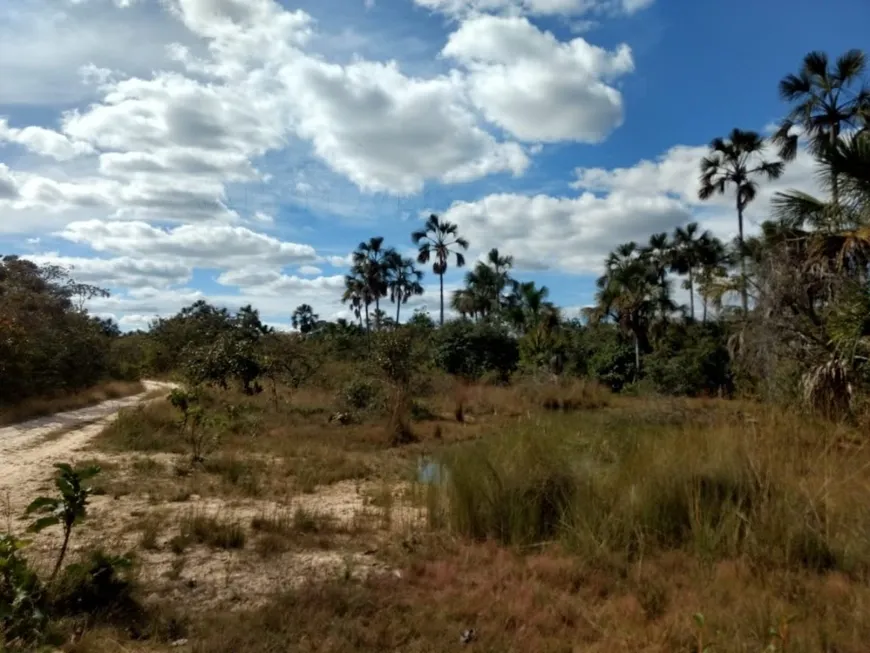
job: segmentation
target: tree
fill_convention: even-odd
[[[342,303],[349,303],[355,315],[359,321],[361,328],[363,325],[362,313],[365,312],[365,330],[370,331],[369,308],[372,300],[368,283],[360,274],[355,272],[345,276],[345,289],[341,299]]]
[[[656,296],[660,288],[655,270],[649,266],[634,242],[621,245],[609,255],[605,263],[606,273],[596,281],[599,289],[596,295],[597,305],[592,315],[593,321],[599,321],[606,316],[612,316],[622,330],[633,335],[635,352],[635,379],[639,376],[641,348],[646,348],[650,320],[656,309],[657,300]]]
[[[511,285],[511,279],[509,273],[513,266],[514,259],[513,256],[501,256],[497,248],[493,248],[488,252],[485,263],[492,271],[492,310],[497,311],[502,307],[503,303],[502,293]]]
[[[738,221],[738,237],[741,265],[741,298],[744,316],[748,313],[748,297],[744,233],[744,211],[751,201],[756,197],[758,188],[757,178],[764,177],[773,181],[782,175],[784,164],[780,161],[768,161],[763,159],[764,142],[760,135],[751,131],[744,131],[734,128],[727,139],[717,138],[710,143],[710,153],[702,159],[699,198],[705,201],[717,194],[724,195],[729,186],[734,186]]]
[[[423,295],[424,290],[421,281],[423,277],[423,272],[417,269],[413,259],[402,257],[394,251],[387,262],[387,283],[391,301],[396,303],[396,324],[400,323],[400,311],[401,305],[407,302],[410,297]]]
[[[779,82],[779,92],[783,100],[793,104],[788,114],[781,122],[773,138],[774,143],[779,147],[779,155],[786,161],[793,161],[797,155],[799,138],[795,131],[800,129],[808,138],[810,151],[818,157],[835,148],[840,136],[847,130],[865,127],[865,121],[870,110],[870,91],[865,87],[862,77],[867,68],[865,54],[861,50],[853,49],[842,54],[832,66],[825,52],[814,51],[807,54],[798,73],[788,75]],[[831,191],[834,205],[838,206],[840,202],[839,182],[836,170],[830,170]]]
[[[298,329],[303,334],[309,333],[315,328],[320,316],[316,314],[311,306],[307,304],[300,304],[294,311],[291,317],[291,323],[294,329]]]
[[[699,234],[699,225],[693,222],[683,227],[676,227],[674,234],[674,247],[671,261],[673,270],[679,274],[686,274],[690,300],[690,317],[695,320],[695,306],[694,302],[695,284],[694,285],[696,271],[708,255],[708,250],[713,247],[712,242],[714,238],[710,232],[706,231]]]
[[[724,296],[734,288],[733,280],[728,276],[728,268],[731,263],[731,257],[722,242],[715,238],[711,238],[705,245],[700,269],[697,276],[697,289],[702,301],[702,321],[707,322],[708,310],[711,305],[716,308],[717,312],[721,310]]]
[[[667,274],[673,263],[675,244],[671,242],[666,233],[658,233],[650,236],[648,245],[643,249],[642,254],[649,262],[658,280],[658,291],[660,298],[670,298],[670,284]],[[662,319],[667,319],[666,302],[659,302],[662,310]]]
[[[449,259],[453,256],[457,267],[463,267],[465,263],[464,251],[468,250],[469,244],[467,240],[458,235],[458,225],[442,220],[434,214],[427,219],[423,229],[412,233],[412,242],[419,246],[418,255],[418,263],[425,264],[433,259],[433,273],[439,276],[440,290],[440,325],[444,325],[444,275],[448,268]]]
[[[380,309],[379,302],[380,298],[386,296],[388,290],[387,283],[387,274],[388,262],[394,254],[393,248],[383,248],[384,237],[372,237],[366,242],[361,242],[352,256],[354,274],[358,275],[365,282],[367,289],[367,294],[375,304],[376,313]],[[375,319],[375,327],[379,328],[379,322]]]

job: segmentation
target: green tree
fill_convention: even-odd
[[[717,194],[724,195],[730,186],[734,186],[738,223],[738,237],[741,265],[741,298],[744,316],[748,313],[748,296],[744,232],[744,210],[757,195],[758,185],[757,179],[762,177],[773,181],[782,175],[784,164],[780,161],[768,161],[763,158],[765,142],[758,133],[750,131],[744,131],[734,128],[727,139],[717,138],[710,143],[710,153],[702,159],[699,195],[700,200],[707,200]]]
[[[640,369],[641,349],[646,349],[648,342],[648,333],[651,320],[656,311],[660,299],[658,295],[660,290],[659,280],[655,270],[647,262],[635,242],[621,245],[609,255],[605,263],[606,271],[597,281],[596,306],[592,313],[593,321],[599,321],[608,316],[612,317],[623,331],[632,335],[634,340],[636,379]]]
[[[672,269],[679,274],[687,275],[687,287],[689,291],[691,319],[695,320],[695,276],[696,272],[710,254],[710,250],[714,236],[708,231],[700,232],[699,225],[693,222],[683,227],[677,227],[674,232],[673,241]]]
[[[669,299],[671,293],[668,272],[673,265],[675,250],[675,243],[672,243],[667,234],[663,232],[651,235],[647,246],[642,250],[642,254],[649,262],[658,281],[658,294],[660,299]],[[668,318],[667,302],[659,301],[659,307],[662,311],[661,317],[664,321]]]
[[[365,330],[370,331],[369,309],[372,299],[369,286],[365,278],[360,274],[355,271],[353,273],[345,276],[345,288],[341,299],[342,303],[349,303],[356,317],[359,321],[361,328],[363,325],[363,310],[365,315]]]
[[[389,291],[390,300],[396,304],[396,315],[395,320],[396,324],[400,324],[400,313],[401,305],[405,303],[413,296],[421,296],[424,291],[421,281],[423,277],[423,272],[417,269],[413,259],[401,257],[398,253],[394,252],[387,262],[387,283]]]
[[[458,234],[458,225],[440,219],[434,214],[427,219],[423,229],[412,233],[412,242],[419,247],[417,260],[421,265],[433,260],[433,273],[439,276],[440,290],[440,325],[444,325],[444,275],[447,271],[450,258],[454,256],[456,267],[462,267],[466,264],[463,252],[469,248],[469,242]]]
[[[294,329],[298,329],[301,333],[306,334],[311,332],[316,327],[319,317],[310,305],[306,304],[301,304],[293,312],[291,318],[291,323]]]
[[[388,291],[387,272],[390,260],[394,253],[393,248],[383,248],[384,237],[372,237],[366,242],[361,242],[352,256],[354,274],[364,280],[367,287],[367,294],[372,300],[375,305],[376,313],[380,310],[379,302],[381,297],[385,297]],[[380,327],[379,321],[375,319],[375,329]]]
[[[865,53],[854,48],[844,53],[832,64],[825,52],[814,51],[807,54],[797,74],[789,74],[780,81],[779,90],[781,98],[792,105],[788,114],[781,122],[773,138],[774,143],[779,146],[779,155],[786,161],[794,160],[798,151],[798,129],[808,138],[810,151],[818,157],[835,148],[844,131],[865,127],[867,117],[870,113],[870,91],[866,86],[863,77],[867,67]],[[830,179],[833,202],[836,207],[840,204],[840,191],[837,171],[832,168]]]

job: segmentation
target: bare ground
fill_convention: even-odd
[[[53,464],[73,459],[75,452],[79,451],[113,419],[121,409],[137,404],[154,391],[174,387],[170,382],[144,381],[145,393],[107,401],[90,407],[39,418],[0,429],[0,494],[7,509],[17,513],[51,480]]]
[[[157,501],[145,491],[115,496],[108,494],[92,496],[87,519],[74,532],[70,550],[72,558],[98,547],[115,554],[135,552],[142,580],[151,601],[179,601],[196,611],[223,608],[248,608],[259,604],[279,590],[335,576],[362,578],[372,574],[397,574],[375,556],[385,535],[410,528],[421,520],[422,510],[412,505],[405,487],[392,487],[388,510],[372,504],[384,499],[384,485],[370,482],[344,481],[285,499],[233,499],[192,496],[180,502]],[[77,463],[87,459],[114,469],[115,478],[132,478],[130,468],[142,455],[94,451],[90,441],[124,408],[134,406],[155,390],[168,389],[172,384],[145,382],[149,393],[106,402],[88,408],[55,415],[0,429],[0,499],[5,529],[22,533],[30,520],[23,515],[25,507],[38,495],[52,492],[53,464],[59,462]],[[292,537],[289,550],[270,553],[267,559],[257,552],[257,542],[264,537],[250,527],[254,517],[283,515],[289,521],[299,509],[333,524],[336,531],[316,544],[316,538]],[[238,525],[248,534],[244,549],[226,550],[193,543],[182,552],[173,551],[172,540],[179,534],[181,523],[192,515],[203,515]],[[49,569],[60,546],[61,532],[55,526],[34,537],[26,552],[37,568]],[[169,466],[183,463],[184,456],[160,453],[147,456]],[[148,547],[142,545],[145,523],[158,533]]]

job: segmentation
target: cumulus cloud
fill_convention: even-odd
[[[93,220],[71,223],[56,235],[69,241],[87,245],[96,251],[126,256],[152,256],[162,258],[178,258],[192,266],[211,268],[222,268],[248,264],[254,261],[262,265],[282,266],[312,261],[316,258],[314,248],[308,245],[285,242],[240,226],[220,225],[185,225],[168,229],[157,228],[144,222],[112,222]]]
[[[64,256],[55,253],[32,256],[28,254],[27,258],[40,265],[45,264],[58,265],[68,269],[71,275],[76,281],[110,288],[135,288],[176,285],[186,283],[191,278],[191,268],[178,261],[139,259],[126,256],[108,259]]]
[[[13,200],[19,196],[18,184],[11,174],[9,168],[1,162],[0,165],[0,200]]]
[[[38,155],[50,157],[61,161],[75,158],[79,156],[92,153],[94,149],[86,143],[72,140],[65,135],[52,130],[40,127],[30,126],[22,128],[13,128],[9,126],[7,118],[0,118],[0,142],[4,141],[17,144]]]
[[[624,44],[611,53],[578,37],[566,43],[559,42],[550,32],[543,32],[525,18],[484,15],[464,21],[450,37],[442,53],[458,61],[469,70],[468,84],[472,100],[487,118],[522,140],[551,142],[569,140],[592,143],[600,142],[623,121],[623,107],[621,93],[606,82],[632,71],[634,66],[630,49]]]
[[[477,201],[453,203],[445,213],[444,218],[459,225],[463,234],[480,249],[496,247],[513,255],[518,267],[529,269],[549,268],[574,273],[597,273],[607,251],[620,242],[636,239],[654,231],[668,230],[686,221],[691,216],[682,202],[666,197],[630,197],[616,194],[601,198],[587,192],[578,197],[530,196],[506,193],[491,195]]]
[[[299,273],[305,275],[309,276],[313,276],[322,274],[322,270],[316,266],[308,265],[304,265],[299,268]]]
[[[630,167],[612,168],[577,168],[574,186],[582,193],[576,197],[531,196],[507,193],[490,195],[476,201],[453,203],[443,217],[459,224],[462,231],[480,250],[497,247],[514,255],[518,265],[527,269],[550,268],[564,272],[597,274],[607,253],[620,243],[630,241],[645,242],[653,233],[671,230],[690,221],[696,221],[726,242],[736,236],[737,226],[733,195],[727,194],[704,203],[697,197],[700,159],[708,152],[705,146],[674,146],[655,160],[643,160]],[[759,223],[769,216],[770,200],[776,192],[796,187],[820,195],[813,158],[801,151],[795,162],[788,165],[782,178],[774,182],[761,182],[758,196],[745,213],[750,234]]]

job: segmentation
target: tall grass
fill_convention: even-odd
[[[865,574],[870,567],[870,456],[864,447],[847,452],[839,448],[851,435],[845,427],[801,421],[782,414],[760,414],[748,420],[727,411],[696,420],[693,416],[645,421],[612,411],[571,415],[555,415],[520,424],[504,434],[457,447],[442,458],[448,472],[443,488],[429,493],[430,523],[441,523],[466,536],[522,546],[556,540],[589,556],[619,554],[635,559],[655,550],[684,549],[710,560],[746,555],[758,563]]]

